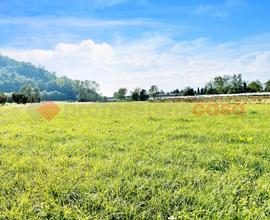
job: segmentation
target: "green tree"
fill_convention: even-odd
[[[242,75],[240,74],[237,75],[235,74],[231,77],[230,82],[230,86],[229,93],[243,93],[245,89],[244,86],[245,85],[243,80],[242,79]]]
[[[218,76],[214,78],[214,80],[206,84],[204,93],[209,94],[220,94],[237,93],[241,93],[245,92],[247,86],[245,82],[242,79],[242,75],[240,74],[235,74],[232,76],[226,75],[222,76]]]
[[[172,95],[179,95],[180,93],[179,89],[176,89],[172,91],[169,93]]]
[[[152,85],[149,90],[149,94],[151,98],[152,97],[154,100],[156,98],[159,91],[158,86],[156,85]]]
[[[145,89],[141,89],[143,90],[140,90],[140,94],[139,97],[141,101],[147,101],[149,99],[149,95],[147,93]]]
[[[27,102],[32,103],[40,102],[40,92],[38,87],[36,86],[30,85],[32,84],[28,84],[23,86],[22,86],[19,92],[21,94],[25,95],[26,98],[27,96]]]
[[[270,92],[270,80],[268,80],[265,84],[265,90],[266,92]]]
[[[137,89],[133,89],[135,90],[131,92],[131,99],[134,101],[140,101],[140,89],[139,88],[135,88]]]
[[[23,94],[19,93],[13,93],[12,95],[12,99],[15,103],[20,104],[26,104],[28,102],[28,98]]]
[[[247,90],[248,92],[247,87],[247,83],[245,82],[243,82],[243,90],[246,94]]]
[[[32,93],[34,102],[40,102],[41,100],[41,96],[40,91],[38,87],[35,87],[33,90],[33,95]]]
[[[214,86],[214,83],[211,81],[207,83],[204,90],[205,94],[217,94],[217,92]]]
[[[125,100],[127,92],[127,89],[125,88],[120,88],[119,90],[114,93],[114,98],[117,99],[121,100]]]
[[[261,82],[258,80],[254,81],[253,81],[249,83],[247,89],[249,90],[247,91],[253,93],[257,92],[261,92],[263,91],[263,87]]]
[[[194,96],[195,94],[195,93],[194,89],[190,87],[186,87],[183,91],[183,96]]]
[[[228,92],[230,88],[229,81],[230,83],[230,77],[226,75],[222,76],[215,77],[213,83],[213,87],[218,94],[224,94],[228,93]]]
[[[74,88],[75,88],[78,95],[77,96],[77,101],[82,102],[93,102],[102,101],[102,98],[100,94],[98,93],[99,87],[98,83],[97,83],[94,81],[88,81],[90,80],[82,81],[76,80],[74,83]]]
[[[0,105],[4,105],[7,101],[7,97],[4,95],[6,94],[0,93]]]

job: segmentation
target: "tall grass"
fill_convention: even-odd
[[[269,181],[270,163],[269,135],[270,131],[270,105],[246,105],[246,113],[242,115],[211,116],[206,115],[198,116],[192,114],[192,104],[182,103],[111,103],[107,104],[89,104],[83,105],[69,104],[60,104],[61,111],[50,123],[37,113],[34,106],[17,107],[13,106],[0,107],[0,219],[21,219],[160,219],[221,218],[241,219],[245,218],[256,219],[270,217]]]

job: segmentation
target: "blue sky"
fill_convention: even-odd
[[[242,72],[249,80],[259,78],[263,80],[269,78],[268,53],[270,49],[270,2],[266,0],[223,0],[217,1],[179,0],[55,0],[0,0],[0,52],[20,60],[28,61],[45,66],[49,69],[73,78],[86,79],[93,79],[99,81],[104,94],[111,94],[117,87],[125,86],[131,89],[137,86],[143,87],[153,84],[158,84],[165,89],[181,87],[187,83],[195,86],[202,83],[218,73],[228,73],[223,71]]]
[[[195,0],[191,1],[185,0],[140,0],[136,1],[132,0],[59,0],[55,1],[51,0],[1,0],[0,5],[0,24],[1,30],[0,45],[6,46],[47,48],[52,46],[60,41],[63,42],[75,42],[90,38],[97,42],[106,41],[114,41],[118,36],[129,40],[140,37],[149,33],[157,33],[169,36],[176,40],[190,40],[199,37],[209,38],[217,42],[228,41],[235,41],[247,36],[268,32],[270,29],[270,2],[266,0],[257,1],[239,0],[203,1]],[[108,22],[100,26],[95,24],[93,20]],[[109,21],[119,22],[115,24],[109,24]],[[71,20],[75,21],[70,23]]]

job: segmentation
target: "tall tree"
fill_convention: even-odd
[[[200,95],[201,94],[200,91],[201,91],[199,87],[197,89],[197,93],[195,94]]]
[[[114,98],[121,100],[125,100],[127,92],[127,89],[125,88],[120,88],[119,90],[114,93]]]
[[[19,93],[25,95],[23,96],[27,97],[27,102],[32,103],[36,102],[40,102],[40,92],[37,86],[34,86],[30,84],[29,84],[22,86]]]
[[[261,82],[258,80],[254,81],[253,81],[249,83],[247,89],[249,90],[247,91],[253,93],[257,92],[261,92],[263,91],[263,87]]]
[[[94,102],[102,100],[102,98],[100,94],[98,94],[99,86],[95,81],[88,81],[90,80],[83,81],[79,81],[77,80],[74,82],[77,94],[77,101],[82,102]]]
[[[195,94],[195,93],[194,89],[190,87],[186,87],[183,92],[183,96],[194,96]]]
[[[154,100],[156,98],[159,91],[158,86],[156,85],[152,85],[149,90],[149,94],[151,98],[152,97]]]
[[[204,90],[205,92],[205,94],[217,94],[218,93],[214,87],[214,85],[212,81],[211,81],[207,83]]]
[[[247,87],[247,83],[245,82],[243,82],[243,89],[245,93],[248,92]]]
[[[4,93],[0,93],[0,105],[4,105],[7,101],[7,98]]]
[[[170,94],[175,95],[179,95],[180,93],[179,89],[176,89],[172,91],[171,90]]]
[[[270,92],[270,80],[268,80],[265,84],[265,90],[266,92]]]
[[[242,80],[242,76],[241,74],[235,75],[237,74],[234,74],[231,79],[230,85],[231,83],[229,93],[243,93],[244,91],[244,81]]]
[[[201,88],[200,94],[203,95],[205,94],[205,92],[204,88]]]
[[[140,90],[140,94],[139,97],[141,101],[145,101],[149,99],[149,95],[147,95],[147,93],[145,89],[141,89],[143,90]]]
[[[140,90],[141,89],[138,88],[134,89],[131,93],[131,99],[134,101],[140,101]]]
[[[215,77],[213,83],[213,87],[217,92],[219,94],[223,94],[228,92],[229,88],[228,89],[229,85],[229,76],[225,75],[225,76],[222,77],[222,76]]]
[[[13,93],[12,95],[12,99],[15,103],[20,104],[26,104],[28,101],[28,96],[27,98],[24,94],[18,93]]]

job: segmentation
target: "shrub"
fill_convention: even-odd
[[[126,99],[127,89],[125,88],[120,88],[119,90],[114,93],[114,98],[120,100],[125,100]]]
[[[19,93],[13,93],[12,95],[12,99],[15,103],[20,104],[26,104],[28,102],[28,98],[23,94]]]
[[[253,81],[249,83],[247,88],[248,90],[248,92],[254,93],[258,92],[262,92],[263,91],[263,87],[260,81],[256,80],[258,81]]]
[[[132,101],[140,101],[140,89],[139,88],[135,88],[137,89],[133,89],[135,90],[131,92],[131,97]]]
[[[183,96],[194,96],[195,94],[195,93],[194,89],[190,87],[186,87],[183,92]]]
[[[39,88],[30,84],[22,86],[19,92],[19,93],[25,95],[23,96],[27,97],[27,102],[32,103],[40,102],[40,92]]]
[[[0,93],[0,104],[3,105],[6,103],[7,99],[8,98],[4,95],[6,94]]]
[[[149,94],[148,96],[146,90],[142,89],[140,92],[139,97],[141,101],[147,101],[149,98]]]
[[[268,80],[265,84],[265,90],[266,92],[270,92],[270,80]]]

